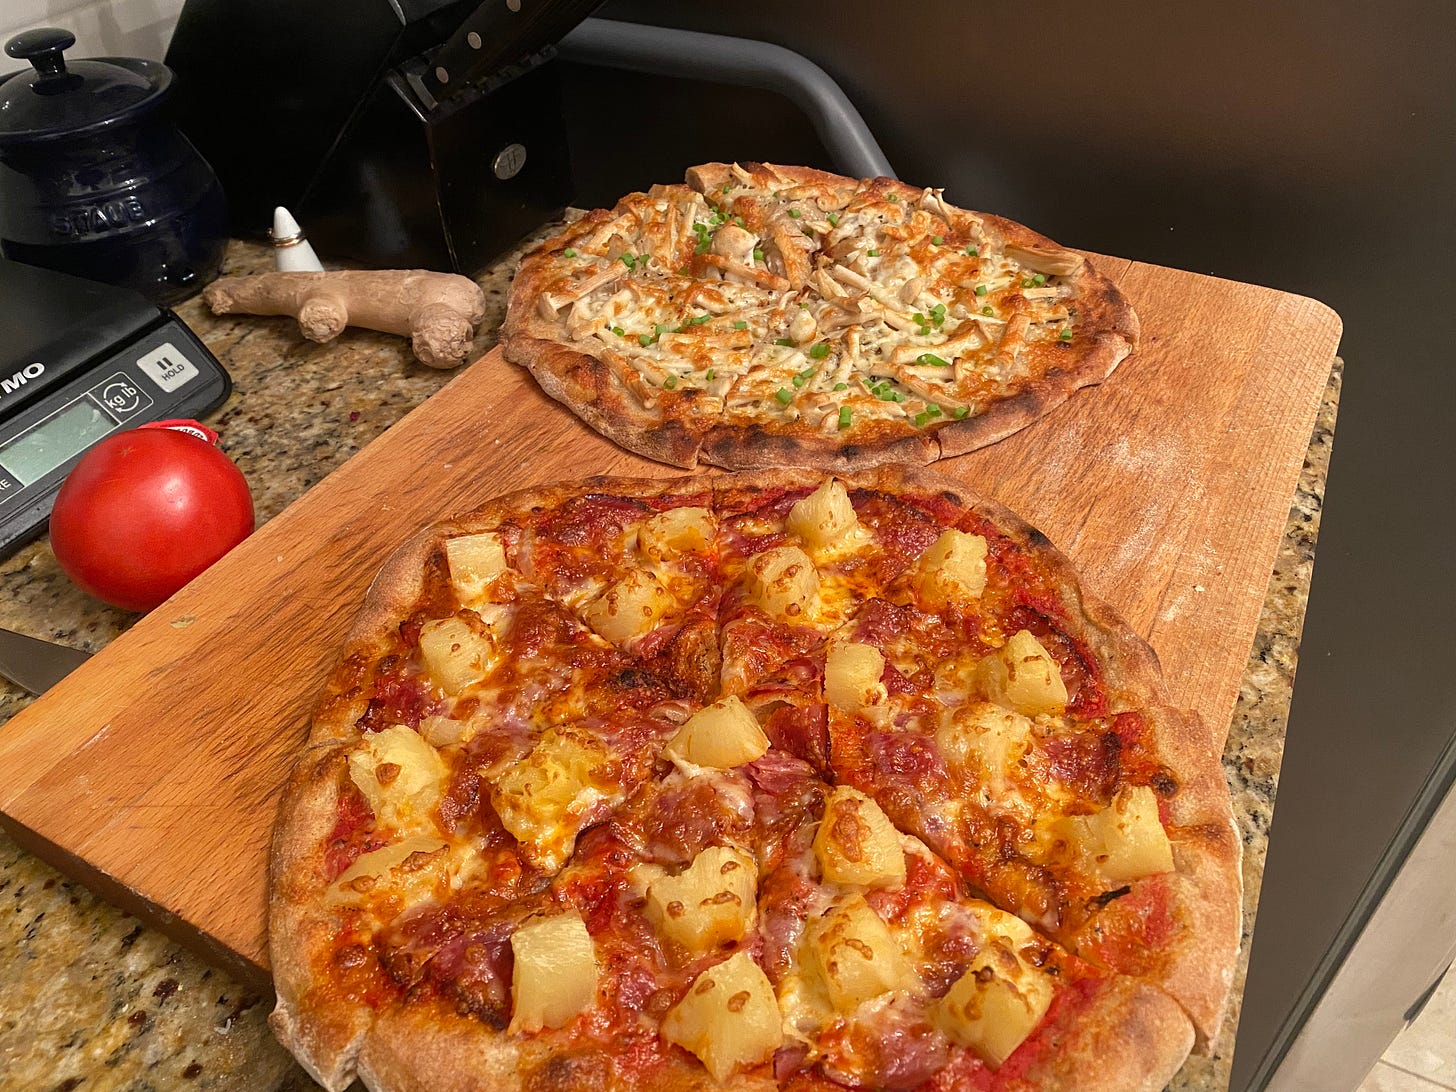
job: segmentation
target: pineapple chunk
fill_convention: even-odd
[[[916,587],[922,597],[931,605],[946,606],[965,603],[978,598],[984,589],[987,577],[986,564],[987,544],[985,538],[948,528],[920,557],[913,578]]]
[[[556,872],[571,854],[587,808],[619,788],[608,780],[604,769],[609,757],[598,741],[561,726],[545,731],[530,753],[495,782],[492,801],[505,829],[515,837],[534,864],[548,872]]]
[[[695,1054],[715,1079],[722,1083],[738,1069],[766,1062],[781,1044],[783,1036],[780,1011],[770,981],[746,951],[740,951],[698,976],[683,998],[664,1018],[661,1029],[663,1038]]]
[[[426,835],[410,835],[398,841],[361,855],[336,879],[327,896],[332,902],[347,901],[369,893],[386,874],[396,872],[388,891],[393,894],[403,894],[408,902],[429,892],[439,877],[438,865],[448,856],[447,843],[437,837]]]
[[[360,747],[348,755],[349,776],[366,798],[379,824],[386,826],[422,825],[428,822],[444,791],[447,769],[439,754],[413,730],[403,725],[394,725],[364,736]]]
[[[824,878],[832,882],[858,884],[873,887],[895,887],[904,883],[906,875],[906,863],[898,832],[877,803],[856,789],[840,785],[830,797],[813,843],[813,848]]]
[[[1152,789],[1146,786],[1127,786],[1118,792],[1108,807],[1090,816],[1075,816],[1068,820],[1072,838],[1090,867],[1111,888],[1142,877],[1173,870],[1174,866],[1170,842],[1159,818],[1158,801]]]
[[[1064,712],[1068,696],[1057,662],[1028,630],[1020,630],[1000,649],[984,658],[978,664],[977,677],[987,698],[1028,716],[1043,714],[1060,714]]]
[[[768,750],[769,742],[758,721],[737,696],[730,695],[696,712],[688,718],[664,748],[666,757],[699,766],[728,769],[756,760]]]
[[[1004,796],[1009,787],[1008,773],[1032,746],[1032,722],[1026,716],[990,702],[974,702],[945,711],[936,734],[937,746],[950,765],[961,769],[978,768],[983,775],[981,782],[993,798]]]
[[[683,507],[660,512],[646,520],[640,528],[638,540],[640,549],[650,559],[661,562],[671,560],[685,554],[697,553],[706,550],[716,535],[716,521],[708,509],[697,507]]]
[[[1026,930],[1009,927],[1004,935],[990,935],[965,972],[932,1010],[933,1020],[952,1041],[975,1051],[992,1067],[998,1069],[1039,1024],[1053,999],[1054,989],[1051,978],[1019,955],[1032,935],[1029,928],[1009,915],[1001,915]]]
[[[650,883],[647,889],[647,914],[661,933],[694,952],[701,953],[740,940],[753,920],[756,910],[757,867],[753,859],[739,850],[717,846],[705,848],[685,871],[675,876],[664,876]]]
[[[676,605],[671,593],[656,575],[649,570],[638,568],[631,571],[586,607],[583,616],[587,624],[608,641],[621,647],[652,632]]]
[[[819,574],[812,561],[804,551],[794,546],[782,546],[763,551],[750,560],[744,577],[749,599],[776,620],[808,623],[820,586]]]
[[[786,529],[813,548],[823,548],[842,540],[860,525],[845,487],[839,480],[831,478],[813,492],[793,505],[787,516]]]
[[[881,680],[885,664],[884,656],[874,646],[853,642],[834,642],[829,645],[826,655],[825,682],[825,695],[830,704],[847,713],[887,709],[888,694]]]
[[[488,532],[461,536],[446,540],[445,549],[451,580],[462,603],[469,604],[482,598],[490,587],[508,568],[503,541],[498,534]]]
[[[458,616],[426,622],[420,631],[419,644],[422,661],[428,674],[447,695],[453,696],[487,676],[499,661],[498,647],[488,628],[475,628],[463,616]]]
[[[841,1013],[850,1013],[862,1002],[893,990],[913,990],[919,987],[918,978],[889,930],[861,895],[856,894],[830,909],[818,921],[810,921],[807,933],[809,967],[822,979],[833,1007]]]
[[[532,919],[518,927],[511,938],[514,961],[512,984],[514,1008],[508,1031],[532,1033],[547,1027],[561,1027],[595,1001],[598,972],[593,942],[578,911],[573,909],[558,915]]]

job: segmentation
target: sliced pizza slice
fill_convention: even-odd
[[[1210,738],[1192,716],[1174,711],[1167,703],[1151,651],[1104,607],[1081,596],[1062,559],[1041,537],[1019,523],[971,514],[943,532],[889,588],[894,604],[865,609],[856,634],[886,658],[881,679],[887,709],[830,703],[831,756],[836,775],[874,796],[894,820],[924,838],[991,902],[1017,914],[1085,960],[1165,989],[1192,1017],[1201,1040],[1215,1033],[1228,986],[1205,973],[1211,963],[1229,964],[1240,933],[1236,838]],[[913,673],[917,683],[902,689],[897,682]]]

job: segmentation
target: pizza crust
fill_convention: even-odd
[[[1160,991],[1131,979],[1111,978],[1096,994],[1091,1005],[1047,1031],[1055,1047],[1042,1051],[1026,1073],[1027,1087],[1043,1092],[1160,1092],[1181,1067],[1194,1042],[1193,1029],[1187,1017],[1174,1001]]]
[[[523,258],[512,286],[501,339],[507,359],[530,370],[541,389],[615,444],[655,460],[690,469],[702,462],[733,470],[803,465],[840,473],[891,463],[928,464],[994,443],[1047,415],[1081,388],[1103,382],[1135,347],[1139,336],[1138,318],[1118,289],[1084,255],[1080,269],[1061,278],[1074,287],[1077,333],[1065,364],[1058,362],[962,419],[932,420],[916,426],[908,418],[856,421],[845,435],[828,420],[823,425],[766,411],[725,411],[700,388],[685,383],[670,393],[639,377],[630,359],[596,338],[573,336],[562,314],[574,305],[542,308],[572,260],[563,256],[568,248],[627,215],[629,197],[614,210],[595,210]],[[808,168],[776,165],[710,163],[688,169],[688,186],[710,196],[743,179],[823,211],[841,208],[860,190],[909,204],[934,199],[947,217],[975,227],[1003,251],[1007,245],[1037,252],[1068,253],[1044,236],[1006,218],[956,209],[933,192],[885,178],[859,181]],[[807,282],[807,266],[786,281],[782,298],[796,297]],[[619,276],[603,283],[615,290],[629,272],[625,265]],[[870,372],[855,365],[856,384]],[[671,192],[673,187],[654,187],[654,196]]]
[[[329,999],[319,992],[320,981],[313,971],[314,960],[331,947],[332,932],[325,918],[318,913],[316,902],[325,885],[320,881],[321,849],[336,823],[339,780],[345,760],[342,750],[331,744],[308,747],[298,758],[283,794],[270,855],[269,937],[276,1006],[268,1021],[276,1036],[317,1082],[331,1092],[341,1092],[353,1081],[356,1058],[372,1021],[365,1010]]]

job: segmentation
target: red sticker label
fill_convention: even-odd
[[[163,428],[186,433],[204,441],[215,447],[220,447],[220,438],[218,433],[197,421],[189,419],[173,419],[153,422],[139,426],[139,428]]]

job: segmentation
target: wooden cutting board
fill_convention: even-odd
[[[390,551],[420,525],[519,486],[598,473],[664,476],[681,473],[618,450],[539,392],[526,373],[506,363],[496,350],[478,362],[269,523],[228,556],[0,729],[0,817],[18,843],[252,982],[266,981],[266,858],[279,789],[306,730],[310,707],[371,578]],[[1143,320],[1144,344],[1103,386],[1081,392],[1051,416],[997,445],[937,466],[1021,513],[1073,557],[1091,590],[1111,603],[1156,647],[1176,702],[1198,710],[1223,739],[1340,331],[1339,317],[1318,302],[1272,290],[1116,259],[1102,259],[1102,268],[1122,286]]]

